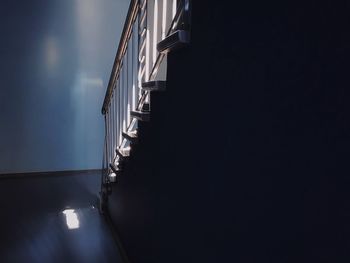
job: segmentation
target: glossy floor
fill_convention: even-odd
[[[79,263],[90,262],[122,262],[116,244],[105,220],[98,212],[98,206],[99,174],[84,174],[46,177],[7,179],[0,181],[0,262],[4,263],[29,262],[75,262]]]

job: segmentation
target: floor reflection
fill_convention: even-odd
[[[1,210],[0,223],[0,262],[76,262],[122,262],[113,238],[105,221],[96,208],[98,187],[100,178],[98,174],[83,175],[55,177],[49,178],[38,178],[7,180],[0,180],[0,206]]]
[[[75,229],[79,228],[79,224],[80,225],[78,217],[74,209],[65,209],[62,213],[65,215],[66,219],[66,223],[68,227],[68,229]]]

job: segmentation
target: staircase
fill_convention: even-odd
[[[130,5],[113,67],[102,108],[102,113],[105,118],[105,139],[100,198],[100,209],[103,214],[108,208],[108,197],[112,192],[113,184],[118,184],[118,180],[123,174],[127,165],[133,157],[134,152],[137,147],[143,147],[142,133],[146,133],[147,127],[144,123],[152,122],[153,104],[159,92],[166,92],[166,85],[167,55],[189,45],[190,41],[190,0],[167,0],[163,1],[153,0],[132,0]]]

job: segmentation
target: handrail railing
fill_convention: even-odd
[[[144,113],[145,108],[150,109],[150,91],[141,89],[142,83],[154,80],[158,77],[161,78],[166,78],[164,71],[158,72],[162,64],[164,69],[167,65],[162,63],[166,55],[157,51],[157,44],[163,40],[179,28],[183,29],[187,19],[185,18],[189,8],[189,0],[132,0],[129,7],[117,52],[108,84],[102,108],[102,113],[105,119],[105,139],[103,155],[101,186],[101,202],[105,202],[106,196],[110,190],[110,182],[116,181],[116,175],[120,170],[121,162],[130,154],[131,144],[131,138],[137,133],[138,121],[134,114]]]
[[[130,4],[128,12],[122,33],[120,41],[115,59],[110,77],[106,93],[103,104],[102,110],[102,114],[105,114],[112,95],[113,89],[115,82],[119,76],[120,71],[123,57],[124,56],[128,41],[130,37],[135,20],[136,20],[139,8],[139,0],[132,0]]]

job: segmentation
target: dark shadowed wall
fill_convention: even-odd
[[[138,132],[139,141],[113,189],[109,202],[109,210],[131,261],[140,263],[217,262],[267,262],[348,262],[350,258],[350,195],[349,159],[350,139],[349,18],[349,7],[338,3],[304,2],[280,1],[275,3],[258,1],[225,1],[193,0],[191,45],[168,55],[167,83],[166,92],[151,94],[151,121],[142,123]]]
[[[100,168],[103,144],[103,120],[100,110],[126,14],[129,0],[57,0],[9,1],[0,2],[0,30],[1,34],[0,51],[0,173]]]

